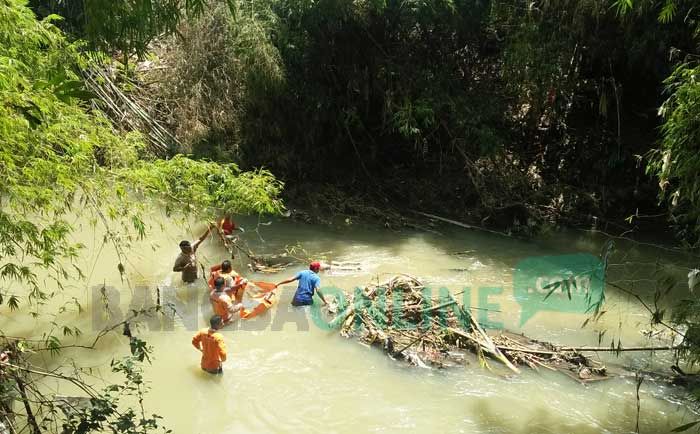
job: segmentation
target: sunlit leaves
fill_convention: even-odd
[[[178,211],[204,214],[214,212],[269,214],[279,213],[283,208],[281,202],[278,198],[283,186],[271,173],[265,170],[242,172],[233,164],[224,165],[208,162],[191,160],[181,156],[177,156],[169,160],[159,160],[145,164],[137,169],[124,172],[125,179],[132,179],[134,185],[141,189],[144,193],[164,198],[176,206]]]
[[[85,32],[88,39],[99,48],[114,52],[118,51],[128,55],[135,54],[141,56],[145,54],[149,43],[155,38],[163,34],[173,32],[182,18],[183,2],[179,0],[83,0],[85,25]],[[187,0],[190,12],[197,10],[201,7],[192,4],[203,4],[203,0]]]
[[[614,8],[616,9],[618,14],[623,15],[627,13],[632,10],[633,6],[633,1],[631,0],[615,0],[613,3]]]
[[[658,177],[661,188],[661,197],[666,200],[679,225],[679,229],[685,238],[697,240],[700,235],[700,185],[697,181],[700,176],[700,125],[697,121],[700,111],[700,66],[693,63],[679,65],[666,82],[669,97],[663,104],[662,144],[660,149],[650,153],[650,162],[647,168],[648,172]]]
[[[80,76],[75,72],[89,61],[79,55],[81,45],[68,43],[59,30],[50,23],[56,17],[49,17],[40,23],[20,0],[8,0],[0,3],[0,98],[4,104],[0,104],[0,279],[3,284],[3,301],[12,309],[19,308],[19,300],[41,303],[50,298],[45,285],[48,279],[60,289],[66,280],[84,275],[75,262],[84,246],[71,242],[72,225],[66,220],[76,215],[87,218],[104,231],[104,241],[113,245],[120,257],[119,272],[124,275],[124,253],[134,242],[145,238],[149,229],[143,218],[145,206],[139,194],[145,193],[175,207],[184,213],[215,214],[222,208],[240,212],[273,213],[282,209],[278,197],[282,185],[267,171],[244,173],[234,167],[176,157],[168,161],[151,161],[139,133],[118,134],[100,112],[89,110],[83,103],[84,94]],[[110,3],[116,9],[129,2]]]
[[[675,16],[677,11],[676,0],[667,0],[663,6],[659,15],[659,21],[665,24],[669,23]]]

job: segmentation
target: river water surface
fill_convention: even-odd
[[[172,323],[158,318],[133,331],[155,348],[153,363],[145,370],[151,389],[146,402],[147,409],[164,417],[164,423],[176,433],[318,432],[323,433],[388,432],[541,433],[609,433],[635,432],[637,413],[634,370],[666,369],[673,362],[667,353],[626,353],[618,358],[601,352],[598,356],[622,376],[584,386],[557,372],[525,370],[515,377],[492,362],[493,373],[472,360],[465,368],[446,370],[414,368],[391,360],[382,353],[318,327],[313,321],[288,307],[294,286],[281,290],[279,305],[259,319],[222,330],[230,353],[222,376],[211,376],[199,370],[199,354],[189,343],[196,328],[204,327],[211,310],[201,302],[205,284],[183,285],[178,274],[170,271],[182,238],[193,239],[204,226],[152,228],[148,241],[139,243],[130,252],[125,281],[120,278],[113,249],[87,224],[75,236],[87,246],[81,266],[89,280],[71,284],[52,300],[47,312],[74,297],[84,306],[82,314],[71,309],[59,315],[56,322],[76,324],[86,337],[107,325],[98,288],[107,286],[113,308],[127,313],[129,308],[153,301],[159,286],[163,303],[170,302],[177,309]],[[436,288],[445,287],[456,293],[470,287],[468,300],[473,307],[489,307],[493,312],[476,311],[482,321],[561,345],[599,345],[599,334],[605,330],[600,346],[620,338],[623,346],[660,344],[640,334],[639,329],[648,329],[648,315],[634,299],[608,287],[604,315],[598,323],[580,327],[588,315],[578,312],[540,311],[521,325],[521,306],[513,295],[513,273],[517,263],[527,257],[576,253],[599,254],[605,238],[581,232],[551,235],[532,242],[448,227],[437,227],[438,232],[399,232],[353,225],[341,228],[318,227],[279,219],[266,226],[244,218],[244,239],[255,253],[277,253],[298,243],[310,256],[361,263],[359,271],[321,273],[322,284],[347,290],[400,273],[410,273]],[[696,418],[680,401],[683,391],[647,380],[640,389],[639,432],[662,433]],[[681,264],[675,275],[682,281],[684,260],[640,245],[620,243],[609,272],[616,279],[629,279],[643,291],[649,289],[644,279],[651,278],[657,261]],[[128,353],[128,341],[117,332],[100,340],[95,351],[73,350],[39,361],[50,367],[74,356],[98,378],[111,379],[109,361]],[[40,337],[54,318],[45,315],[37,319],[3,311],[0,320],[3,329]],[[228,256],[219,240],[210,237],[200,248],[198,259],[208,267]],[[243,256],[234,261],[235,268],[252,280],[281,280],[306,267],[302,263],[274,276],[249,273]],[[64,394],[71,390],[48,384]]]

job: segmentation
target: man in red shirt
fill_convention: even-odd
[[[219,228],[223,234],[226,238],[230,239],[234,238],[233,232],[237,230],[244,232],[243,228],[239,227],[235,222],[230,215],[225,215],[225,217],[221,220],[219,224]]]

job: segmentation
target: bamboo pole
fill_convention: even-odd
[[[471,317],[472,326],[484,341],[482,342],[469,335],[461,330],[450,327],[447,328],[450,332],[466,338],[474,342],[504,364],[512,371],[519,374],[520,370],[512,364],[512,362],[506,357],[503,354],[491,339]]]
[[[623,352],[646,351],[671,351],[686,348],[681,346],[663,346],[641,347],[623,347],[619,348],[605,347],[558,347],[556,351],[519,348],[512,347],[501,345],[497,345],[498,348],[503,351],[519,352],[533,354],[552,355],[556,355],[562,352]]]
[[[410,210],[419,215],[444,222],[467,229],[478,230],[507,237],[512,238],[512,236],[508,234],[501,232],[485,228],[478,226],[471,225],[454,220],[432,214],[421,212],[422,211]]]
[[[670,346],[632,347],[590,347],[584,346],[582,347],[558,347],[559,351],[594,352],[623,352],[646,351],[673,351],[688,348],[684,346]]]

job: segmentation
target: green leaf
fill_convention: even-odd
[[[8,300],[8,305],[11,311],[16,311],[19,307],[19,300],[18,296],[14,295],[11,295]]]
[[[561,281],[557,281],[549,284],[542,288],[547,289],[552,288],[545,296],[542,301],[546,301],[556,290],[560,288],[561,284]]]

